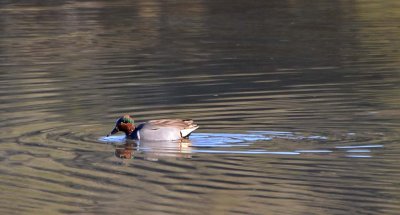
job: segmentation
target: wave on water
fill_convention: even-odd
[[[320,148],[315,148],[317,144],[306,144],[309,142],[325,143],[330,140],[329,137],[321,135],[307,135],[298,133],[281,131],[250,131],[246,133],[195,133],[191,135],[190,140],[184,140],[184,147],[182,147],[183,141],[139,141],[127,140],[124,135],[111,136],[107,137],[100,137],[99,140],[103,142],[115,144],[117,148],[121,149],[121,145],[125,145],[124,154],[128,150],[134,150],[138,152],[147,153],[157,152],[158,155],[177,153],[196,154],[194,153],[217,154],[238,154],[259,155],[263,154],[286,155],[317,154],[321,154],[344,153],[343,157],[362,158],[372,157],[372,148],[382,148],[384,145],[356,145],[356,144],[341,146],[325,144],[321,145]],[[287,151],[287,147],[295,143],[304,143],[298,147]],[[281,147],[277,147],[275,141],[283,141]],[[269,146],[274,143],[274,147],[270,149]],[[132,146],[132,141],[135,144]]]

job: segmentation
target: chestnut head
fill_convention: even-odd
[[[116,124],[114,128],[107,136],[113,135],[114,134],[120,131],[125,133],[128,137],[135,129],[135,127],[133,118],[129,115],[124,115],[123,117],[119,118],[116,122]]]

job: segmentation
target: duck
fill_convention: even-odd
[[[191,133],[200,127],[190,119],[162,119],[152,120],[142,123],[136,125],[132,115],[124,115],[117,120],[114,129],[106,137],[118,133],[119,131],[124,132],[128,139],[140,140],[157,141],[161,141],[166,140],[171,141],[184,139],[188,139]]]

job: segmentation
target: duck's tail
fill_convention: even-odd
[[[181,132],[181,136],[184,138],[190,137],[189,136],[192,132],[198,128],[200,127],[196,125],[190,128],[184,129],[179,132]]]

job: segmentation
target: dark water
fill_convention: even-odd
[[[321,214],[400,214],[400,144],[400,32],[397,0],[377,1],[370,0],[360,1],[18,1],[4,0],[0,5],[0,214]],[[122,136],[103,138],[112,128],[116,119],[126,113],[134,114],[137,121],[161,118],[192,118],[201,126],[188,142],[142,143],[126,142]]]

